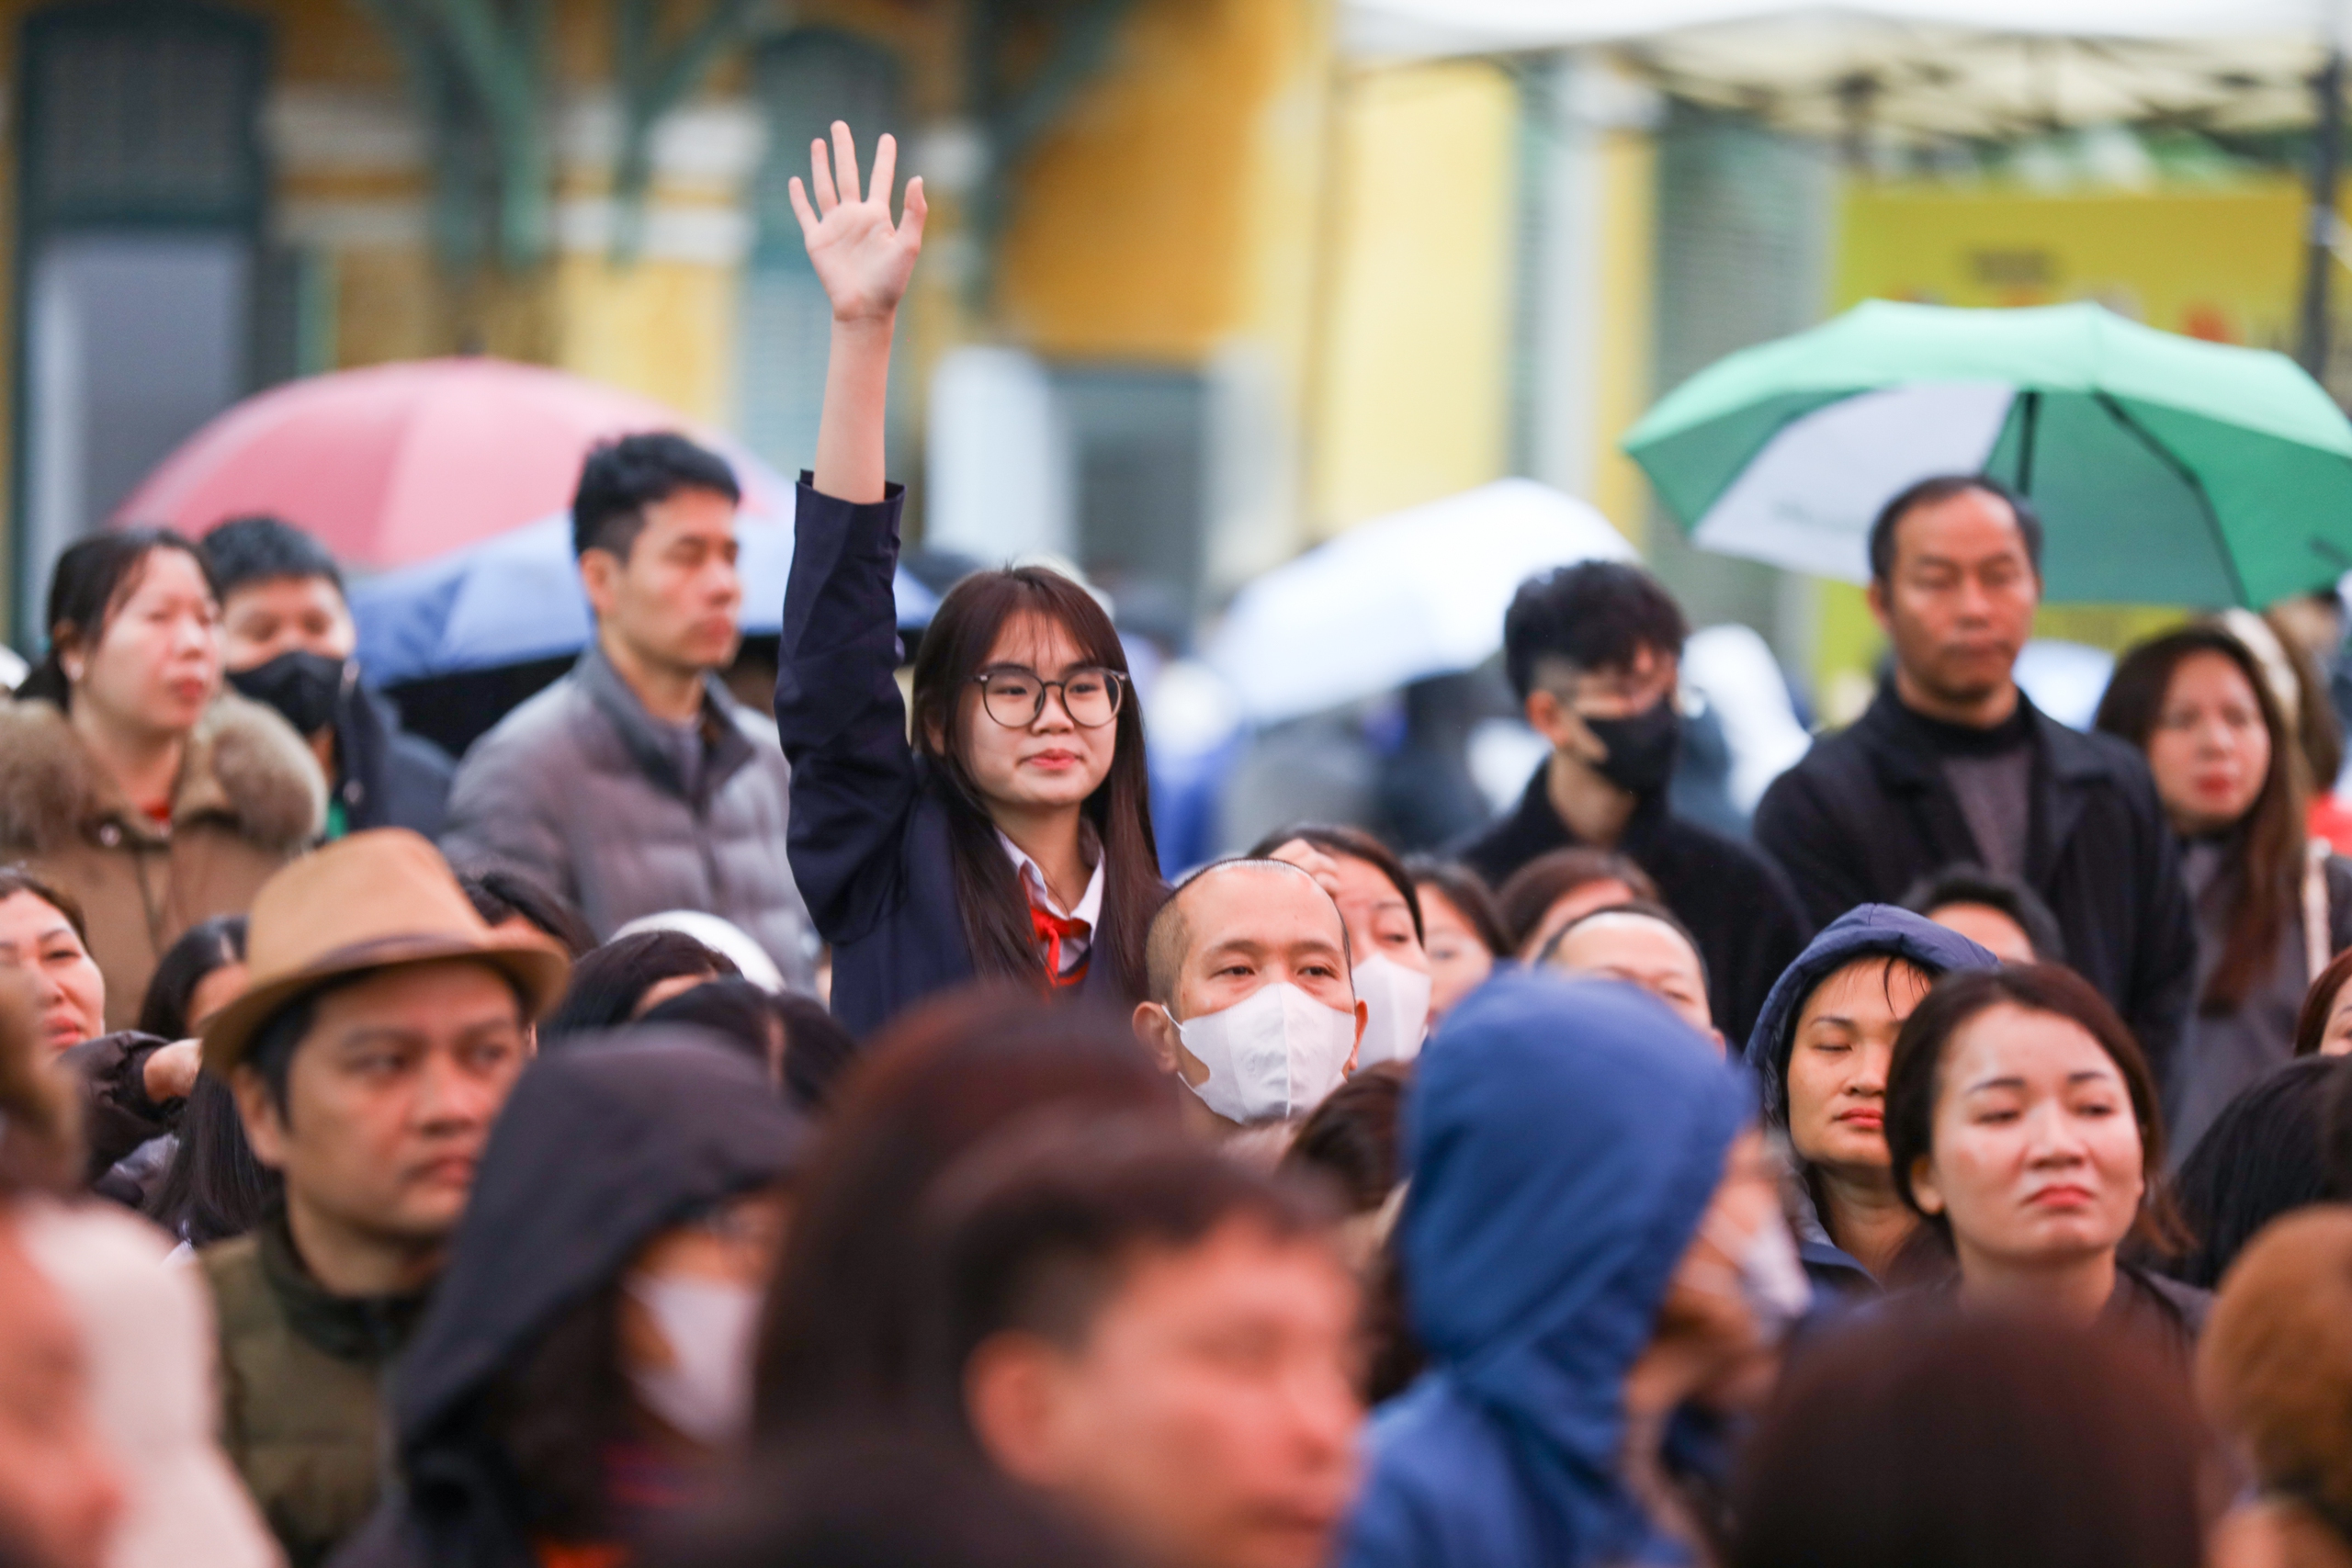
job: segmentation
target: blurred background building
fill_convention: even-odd
[[[2303,256],[2298,170],[2310,137],[2245,113],[1928,130],[1873,112],[1875,87],[1843,91],[1826,118],[1733,81],[1701,51],[1556,47],[1558,39],[1432,35],[1396,0],[4,0],[10,334],[0,458],[7,487],[7,640],[30,647],[47,562],[209,415],[285,378],[401,358],[478,352],[557,366],[632,389],[728,430],[786,473],[809,458],[827,322],[784,192],[831,118],[898,133],[931,190],[934,222],[895,383],[896,455],[924,543],[989,558],[1046,551],[1073,558],[1173,642],[1250,576],[1366,519],[1520,474],[1592,502],[1650,557],[1702,623],[1752,625],[1826,714],[1845,710],[1876,651],[1857,592],[1688,548],[1614,444],[1655,396],[1731,349],[1797,330],[1871,295],[1983,305],[2094,298],[2154,325],[2245,344],[2290,344]],[[2059,634],[2110,643],[2140,623],[2115,608],[2049,612]],[[2233,89],[2251,103],[2302,68],[2291,61]]]

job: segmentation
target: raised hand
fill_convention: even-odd
[[[854,145],[848,125],[838,120],[831,125],[832,157],[821,139],[810,143],[815,208],[797,175],[789,182],[789,197],[803,232],[808,252],[839,322],[889,320],[906,291],[921,245],[927,208],[920,176],[906,183],[903,218],[894,226],[889,209],[897,151],[894,138],[885,133],[876,144],[871,179],[861,197]]]

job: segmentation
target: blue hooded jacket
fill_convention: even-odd
[[[1406,1150],[1412,1177],[1398,1230],[1412,1321],[1432,1369],[1376,1417],[1370,1474],[1349,1527],[1346,1568],[1575,1568],[1581,1563],[1679,1561],[1619,1477],[1624,1376],[1648,1344],[1671,1276],[1720,1182],[1730,1145],[1753,1118],[1753,1090],[1714,1048],[1656,999],[1626,984],[1523,973],[1500,975],[1456,1008],[1421,1055],[1407,1114]]]
[[[1823,981],[1850,963],[1871,957],[1901,958],[1937,976],[1951,971],[1997,967],[1996,956],[1966,936],[1899,907],[1868,903],[1850,909],[1819,932],[1777,981],[1768,996],[1746,1049],[1746,1060],[1758,1080],[1767,1123],[1784,1130],[1787,1124],[1786,1076],[1797,1020],[1807,999]],[[1860,1263],[1832,1242],[1806,1198],[1792,1218],[1801,1259],[1815,1287],[1846,1293],[1875,1291],[1877,1283]]]

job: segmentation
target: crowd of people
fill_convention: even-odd
[[[1303,822],[1170,879],[1154,850],[1145,716],[1113,619],[1088,587],[1038,565],[969,574],[908,649],[892,601],[903,497],[886,467],[887,370],[926,209],[883,138],[866,180],[839,125],[790,194],[834,315],[820,437],[798,504],[771,728],[720,682],[740,644],[733,474],[680,434],[632,434],[587,456],[571,517],[595,638],[572,670],[452,761],[365,681],[337,563],[288,521],[106,532],[66,550],[49,590],[46,658],[0,708],[0,1568],[728,1568],[753,1564],[1192,1568],[1555,1568],[1610,1564],[2347,1568],[2352,1551],[2352,868],[2311,830],[2342,748],[2305,653],[2260,617],[2197,620],[2127,653],[2089,733],[2042,716],[2013,678],[2040,598],[2041,531],[2028,502],[1983,478],[1930,478],[1889,502],[1870,535],[1871,604],[1893,651],[1876,702],[1771,784],[1744,840],[1671,808],[1683,612],[1637,567],[1584,563],[1522,584],[1502,627],[1508,679],[1549,753],[1514,809],[1445,857],[1405,859],[1361,827]]]

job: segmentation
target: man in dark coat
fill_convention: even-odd
[[[436,745],[402,728],[396,706],[364,682],[355,656],[357,637],[337,563],[314,536],[274,516],[251,516],[225,522],[205,537],[202,547],[221,593],[225,666],[230,682],[245,695],[273,707],[311,743],[330,783],[327,838],[377,827],[404,827],[430,837],[441,831],[454,763]]]
[[[1675,601],[1645,572],[1620,563],[1591,562],[1566,568],[1521,584],[1507,615],[1504,634],[1507,671],[1532,725],[1555,750],[1530,781],[1519,807],[1459,849],[1461,857],[1498,889],[1517,869],[1549,851],[1581,845],[1614,850],[1634,861],[1655,881],[1664,902],[1697,938],[1709,976],[1710,1011],[1730,1038],[1745,1039],[1774,980],[1803,948],[1810,929],[1781,873],[1751,847],[1679,817],[1668,802],[1681,725],[1675,692],[1687,624]]]
[[[1963,861],[2025,880],[2056,915],[2070,965],[2097,986],[2132,1026],[2161,1082],[2167,1081],[2197,975],[2196,931],[2174,841],[2143,758],[2116,738],[2076,732],[2038,712],[2012,675],[2040,600],[2041,529],[2030,508],[1988,479],[1959,477],[1926,479],[1891,501],[1871,529],[1870,604],[1893,649],[1894,671],[1860,722],[1822,741],[1765,793],[1756,818],[1756,840],[1787,871],[1815,919],[1825,923],[1860,903],[1897,901],[1916,881]]]

